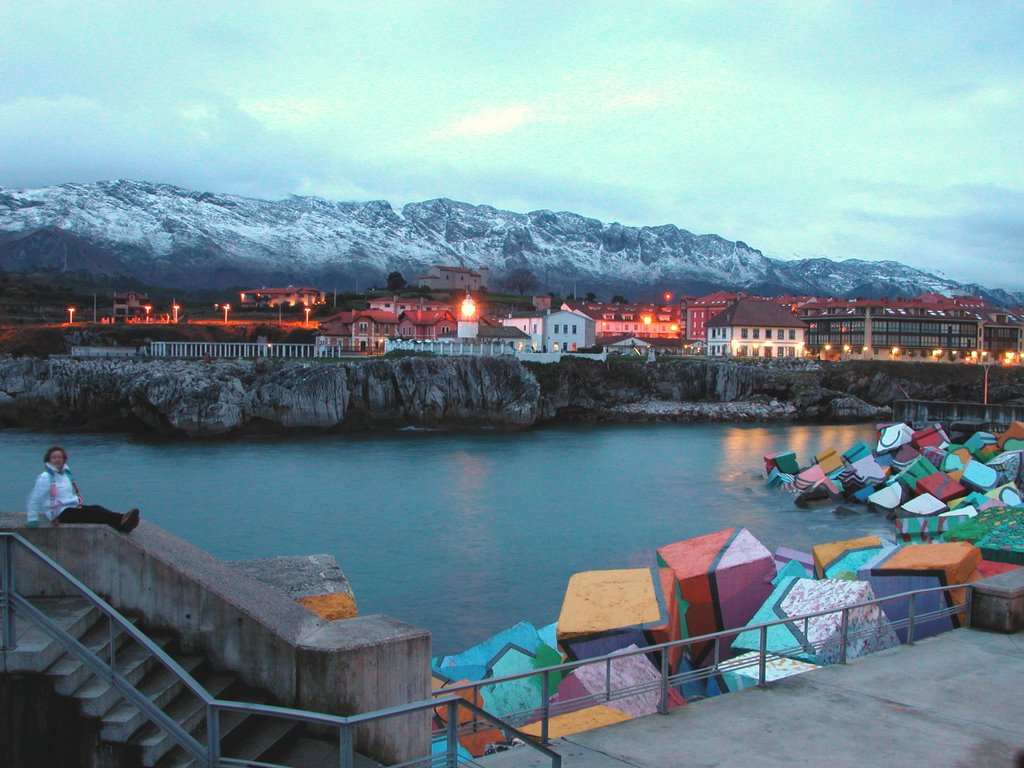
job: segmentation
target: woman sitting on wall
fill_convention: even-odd
[[[44,455],[44,470],[36,480],[27,502],[27,527],[38,527],[40,517],[44,517],[55,526],[61,523],[78,523],[105,524],[121,532],[129,533],[139,524],[140,512],[137,507],[122,515],[99,505],[85,505],[67,464],[67,453],[59,446],[53,446]]]

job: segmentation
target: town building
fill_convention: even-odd
[[[589,302],[565,301],[560,308],[594,320],[597,342],[601,344],[604,337],[619,337],[630,334],[645,338],[661,338],[674,339],[681,342],[681,328],[679,316],[679,305],[633,304],[620,304]]]
[[[310,307],[326,303],[324,292],[314,288],[290,286],[282,288],[270,288],[264,287],[240,292],[240,307],[274,307],[285,306],[289,307],[302,306]]]
[[[398,338],[420,340],[435,339],[456,329],[457,321],[454,314],[448,308],[441,310],[405,310],[400,313],[396,334]]]
[[[477,270],[473,270],[461,267],[435,265],[430,267],[426,275],[420,276],[418,280],[419,285],[436,290],[463,291],[477,291],[482,288],[487,288],[489,272],[488,268],[482,267]]]
[[[113,321],[126,321],[144,319],[147,315],[147,307],[152,310],[151,301],[147,295],[131,291],[122,293],[115,293],[113,297],[112,314]]]
[[[687,301],[684,307],[684,324],[683,337],[688,343],[701,342],[707,341],[707,322],[739,299],[746,298],[747,294],[733,292],[717,291],[710,294]]]
[[[516,351],[549,352],[574,352],[593,347],[598,343],[595,320],[587,314],[563,309],[556,311],[541,311],[517,313],[500,319],[502,326],[517,328],[527,337]]]
[[[390,295],[370,298],[367,303],[369,309],[393,312],[398,315],[406,311],[447,311],[452,312],[454,317],[454,311],[451,304],[422,296],[407,297],[396,295]]]
[[[893,359],[921,359],[937,361],[956,361],[969,359],[984,348],[982,340],[986,314],[981,308],[959,305],[956,300],[932,294],[925,294],[913,299],[819,299],[799,307],[798,314],[807,324],[807,353],[827,359],[870,358]]]
[[[330,317],[321,322],[319,332],[315,339],[317,350],[317,356],[332,356],[338,352],[369,354],[384,354],[386,340],[396,335],[399,319],[395,313],[366,309],[364,310],[345,310]]]
[[[705,324],[707,331],[707,350],[709,356],[782,358],[799,357],[803,355],[806,324],[789,311],[771,299],[739,298],[722,311],[715,313]]]

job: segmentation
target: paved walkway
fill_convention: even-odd
[[[1016,755],[1024,752],[1024,632],[1008,635],[961,629],[908,646],[903,646],[855,660],[846,666],[831,666],[772,684],[690,704],[665,715],[655,715],[554,741],[552,746],[563,758],[563,768],[798,768],[876,768],[880,766],[1017,768]],[[530,768],[550,765],[550,761],[529,748],[523,747],[476,760],[484,768]]]

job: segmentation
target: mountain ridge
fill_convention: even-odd
[[[412,282],[432,264],[460,264],[472,268],[488,267],[496,283],[510,271],[528,269],[537,276],[540,290],[658,295],[663,290],[700,294],[719,289],[769,294],[780,293],[905,298],[926,291],[976,294],[1000,304],[1022,303],[1024,297],[1002,290],[958,282],[892,261],[836,260],[820,257],[790,261],[769,257],[742,241],[730,241],[716,234],[698,235],[674,225],[628,226],[567,211],[538,210],[520,213],[443,198],[407,203],[397,210],[387,201],[333,201],[313,196],[292,195],[277,201],[185,189],[174,185],[126,180],[117,180],[26,189],[0,188],[0,270],[25,273],[41,269],[81,270],[91,275],[120,276],[152,284],[187,289],[298,283],[341,288],[382,282],[390,271],[400,271]]]

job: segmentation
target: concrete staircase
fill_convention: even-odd
[[[93,674],[90,669],[27,619],[18,617],[16,650],[6,653],[7,672],[44,674],[58,695],[75,699],[81,716],[97,723],[100,743],[114,753],[122,755],[123,765],[141,765],[150,768],[182,768],[199,764],[164,731],[148,720],[140,709],[123,698],[119,691]],[[221,740],[223,757],[305,768],[339,763],[337,740],[309,736],[296,722],[230,713],[221,714]],[[205,743],[207,722],[204,705],[169,671],[127,635],[121,633],[115,639],[115,669],[201,743]],[[99,611],[82,598],[38,598],[32,604],[101,659],[109,659],[109,624]],[[235,676],[211,668],[202,657],[177,654],[172,636],[153,633],[148,637],[187,671],[214,697],[256,703],[272,703],[264,693],[246,687]],[[356,766],[370,768],[379,764],[357,755]]]

